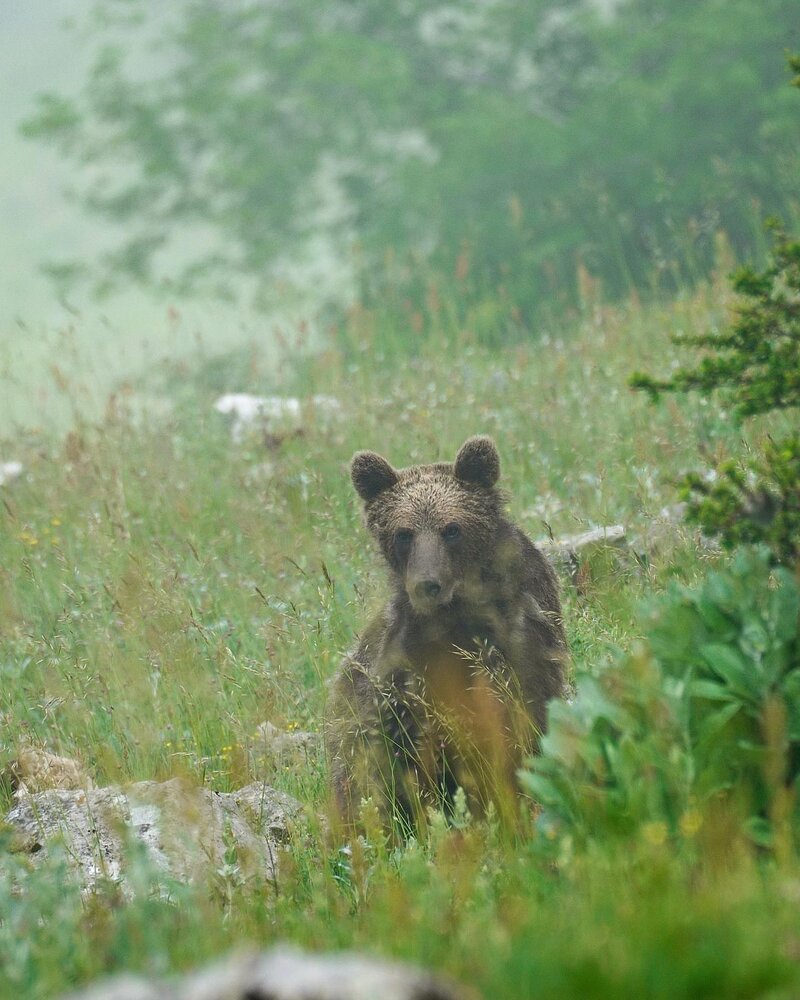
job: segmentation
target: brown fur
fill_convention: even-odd
[[[429,805],[440,805],[460,785],[464,790],[472,813],[482,814],[491,801],[502,815],[516,812],[516,770],[524,753],[532,751],[547,723],[546,702],[563,694],[566,650],[557,580],[547,560],[504,514],[504,497],[497,487],[500,460],[492,440],[478,436],[464,443],[455,461],[396,470],[374,452],[356,453],[351,464],[352,481],[364,504],[366,523],[378,543],[391,573],[394,593],[384,609],[367,627],[356,650],[346,658],[334,680],[328,716],[327,737],[336,806],[345,824],[354,824],[363,798],[373,797],[386,820],[414,823]]]

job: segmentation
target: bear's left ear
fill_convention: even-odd
[[[484,436],[476,436],[469,439],[462,445],[457,454],[454,466],[454,475],[459,480],[489,488],[495,486],[500,474],[500,462],[498,453],[495,445],[491,438]]]

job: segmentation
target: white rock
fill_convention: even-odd
[[[257,738],[250,749],[250,758],[253,771],[261,776],[267,776],[271,773],[286,767],[296,769],[313,767],[319,757],[322,739],[318,733],[303,731],[284,731],[279,729],[270,722],[266,720],[257,727]]]
[[[264,880],[274,880],[277,873],[278,844],[289,838],[289,828],[302,809],[301,804],[287,795],[256,782],[234,793],[218,793],[173,779],[165,782],[143,781],[124,789],[117,787],[82,790],[51,789],[21,797],[7,815],[4,822],[16,831],[16,850],[28,852],[35,863],[41,861],[53,841],[62,839],[84,887],[90,891],[100,879],[109,879],[125,887],[126,846],[131,842],[142,844],[156,871],[183,882],[199,882],[224,866],[226,853],[233,847],[241,877],[257,876]]]
[[[313,408],[316,413],[332,417],[340,416],[343,412],[343,408],[341,403],[337,398],[330,396],[317,394],[312,396],[310,401]]]
[[[17,461],[10,461],[6,462],[0,462],[0,486],[4,485],[12,480],[17,478],[22,474],[23,466],[21,462]]]
[[[179,980],[155,982],[124,975],[96,984],[85,991],[71,994],[61,1000],[244,1000],[263,997],[272,1000],[428,1000],[465,1000],[477,997],[473,990],[468,992],[415,966],[351,953],[313,955],[288,947],[279,947],[267,952],[234,956]]]
[[[253,422],[260,418],[277,420],[289,418],[298,418],[300,414],[300,401],[294,397],[280,397],[276,396],[266,397],[242,393],[223,394],[213,405],[217,411],[224,414],[232,414],[246,422]]]
[[[295,397],[271,396],[260,396],[243,393],[228,393],[218,398],[214,405],[216,412],[233,417],[231,432],[233,441],[240,442],[248,430],[257,429],[268,432],[296,430],[305,425],[320,421],[326,422],[339,416],[342,411],[341,403],[334,397],[316,394],[304,402]]]

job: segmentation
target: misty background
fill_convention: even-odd
[[[37,95],[49,91],[77,94],[89,72],[96,47],[92,31],[79,29],[93,5],[79,0],[3,0],[0,16],[0,145],[0,202],[4,232],[0,276],[0,435],[21,427],[63,427],[78,411],[92,418],[102,411],[108,393],[122,381],[147,370],[161,359],[191,359],[256,341],[267,355],[273,345],[272,324],[286,322],[286,311],[269,319],[242,300],[233,306],[210,296],[183,297],[171,310],[169,299],[140,286],[119,289],[101,301],[83,288],[64,295],[43,268],[47,261],[65,257],[92,260],[100,247],[113,242],[113,226],[87,213],[68,196],[75,179],[57,150],[21,135],[20,125],[34,110]]]
[[[785,53],[800,46],[796,5],[785,0],[716,2],[477,0],[463,4],[348,2],[250,3],[42,0],[4,0],[1,17],[0,190],[5,228],[0,273],[0,429],[65,422],[75,410],[93,415],[120,379],[135,379],[161,358],[205,357],[251,344],[268,358],[281,341],[320,347],[355,301],[374,311],[392,307],[399,336],[436,335],[430,296],[453,284],[460,307],[448,320],[488,344],[530,339],[578,307],[588,281],[604,296],[674,294],[706,276],[717,263],[757,258],[765,252],[764,217],[796,220],[798,115],[787,81]]]

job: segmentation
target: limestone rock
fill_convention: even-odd
[[[342,406],[338,399],[324,395],[315,395],[305,401],[295,397],[273,396],[259,396],[246,393],[228,393],[219,397],[213,405],[216,411],[231,418],[231,434],[233,442],[241,442],[247,433],[254,430],[262,432],[267,442],[276,435],[279,440],[286,435],[308,426],[328,424],[342,415]]]
[[[156,985],[142,978],[131,975],[125,974],[102,980],[89,988],[65,996],[61,1000],[164,1000],[165,992]]]
[[[292,948],[280,947],[267,952],[232,957],[179,980],[156,982],[124,976],[112,978],[81,992],[71,994],[61,1000],[376,1000],[475,1000],[476,994],[457,987],[414,966],[348,953],[311,955]]]
[[[141,844],[157,871],[166,877],[188,882],[200,881],[225,870],[233,856],[238,877],[272,880],[276,877],[280,844],[288,839],[290,825],[303,808],[295,799],[260,784],[251,785],[232,793],[218,793],[173,779],[165,782],[142,781],[124,789],[117,787],[80,790],[51,789],[21,797],[7,815],[4,822],[16,832],[15,848],[30,854],[34,862],[45,856],[52,842],[61,838],[85,888],[91,891],[101,879],[109,879],[126,888],[125,865],[128,844]]]
[[[290,831],[297,820],[302,810],[300,803],[288,794],[272,788],[260,782],[254,782],[230,794],[231,800],[246,818],[253,828],[262,833],[276,843],[286,842]]]
[[[18,461],[6,461],[0,463],[0,487],[11,481],[19,477],[23,471],[22,463]]]
[[[270,722],[266,720],[257,727],[257,737],[250,750],[251,763],[255,773],[268,775],[284,768],[296,769],[301,768],[307,769],[316,762],[321,748],[321,738],[319,734],[306,731],[284,731],[279,729]]]
[[[5,824],[15,831],[14,850],[27,853],[37,862],[47,855],[47,843],[62,834],[71,860],[79,867],[82,879],[87,886],[94,886],[99,879],[106,877],[118,882],[121,877],[121,856],[120,817],[124,815],[127,802],[118,788],[107,788],[94,790],[51,789],[23,796],[5,817]]]

